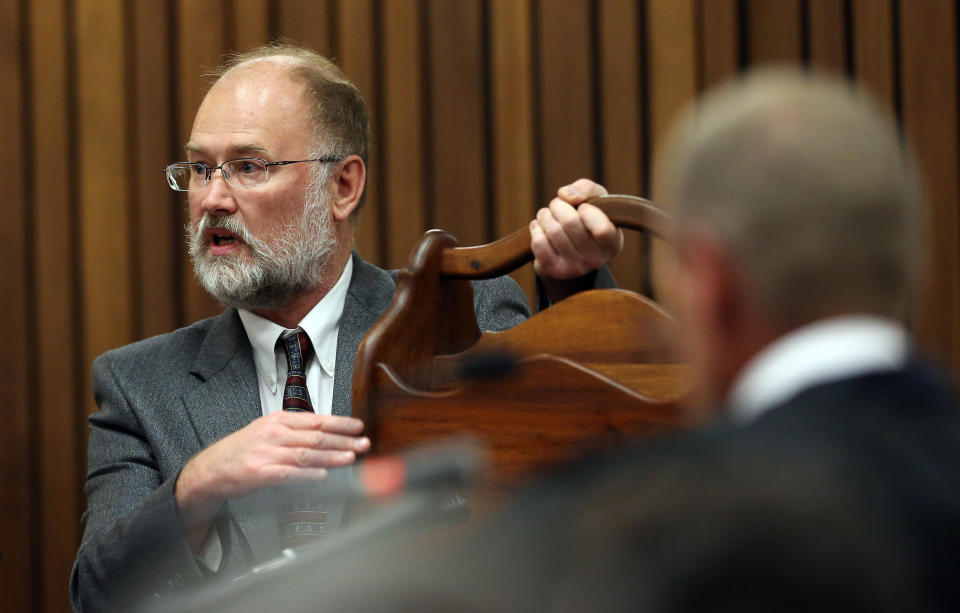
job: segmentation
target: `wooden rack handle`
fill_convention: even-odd
[[[445,278],[479,279],[493,278],[513,271],[534,258],[530,248],[531,237],[529,227],[525,227],[495,242],[480,246],[449,248],[444,250],[442,256],[441,273]],[[609,195],[591,198],[587,202],[601,209],[618,228],[627,228],[651,233],[661,239],[665,238],[669,217],[665,211],[649,201],[639,197],[623,195]]]

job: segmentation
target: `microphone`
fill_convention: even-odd
[[[470,438],[451,441],[414,449],[405,453],[371,457],[355,464],[349,478],[335,483],[325,484],[323,492],[324,497],[369,500],[384,500],[404,493],[425,492],[438,492],[452,489],[457,490],[467,487],[477,478],[483,465],[484,454],[481,446]]]

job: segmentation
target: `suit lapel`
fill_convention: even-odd
[[[194,378],[190,387],[182,392],[182,400],[203,447],[208,446],[229,434],[245,426],[262,414],[255,368],[250,345],[237,312],[231,309],[218,317],[197,353],[191,368]]]
[[[396,287],[396,282],[390,273],[368,264],[354,252],[353,257],[353,273],[342,315],[338,337],[333,399],[333,413],[337,415],[351,415],[352,376],[354,360],[360,343],[370,328],[383,313],[392,300]]]
[[[217,318],[197,353],[191,368],[192,380],[180,397],[203,449],[245,426],[262,415],[256,372],[252,357],[252,350],[236,310],[231,309]],[[233,521],[229,532],[233,538],[229,544],[233,549],[245,539],[254,560],[261,560],[274,556],[278,550],[278,528],[269,503],[272,487],[247,496],[228,501],[229,514]],[[253,560],[243,561],[238,550],[224,562],[228,564],[249,564]],[[247,546],[241,545],[242,550],[247,550]]]

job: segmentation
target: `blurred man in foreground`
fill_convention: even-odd
[[[922,208],[918,178],[893,121],[850,84],[799,71],[753,73],[707,96],[677,127],[659,170],[663,196],[675,216],[677,303],[701,389],[719,420],[703,430],[633,447],[572,468],[530,491],[511,509],[458,545],[411,559],[407,552],[376,553],[340,567],[329,576],[333,591],[322,582],[304,594],[323,594],[327,605],[355,610],[635,610],[658,611],[747,610],[958,610],[957,555],[960,546],[960,416],[951,386],[918,361],[902,322],[918,287]],[[310,610],[309,602],[290,593],[289,610]],[[365,568],[362,596],[348,577]]]

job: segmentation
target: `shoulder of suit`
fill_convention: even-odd
[[[98,357],[96,361],[106,360],[111,361],[138,362],[145,357],[154,361],[168,354],[171,359],[180,360],[197,350],[212,327],[218,324],[225,323],[226,319],[237,317],[235,309],[229,309],[224,312],[170,332],[143,339],[108,351]]]

